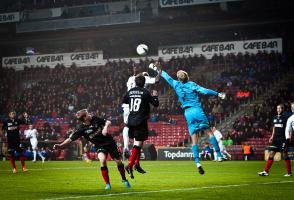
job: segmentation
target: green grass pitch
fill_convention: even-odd
[[[206,161],[202,163],[206,173],[203,176],[199,175],[193,161],[143,161],[142,165],[147,172],[146,174],[142,174],[134,173],[136,179],[128,179],[133,187],[129,189],[125,188],[120,179],[120,176],[114,162],[108,162],[109,171],[112,188],[110,191],[104,191],[104,183],[100,171],[99,163],[95,161],[88,163],[80,161],[50,161],[43,164],[40,162],[34,163],[27,161],[28,172],[24,173],[19,170],[17,174],[12,174],[8,161],[0,163],[0,199],[5,200],[13,200],[17,199],[24,200],[65,200],[70,199],[84,200],[101,199],[110,200],[142,199],[146,200],[167,199],[177,200],[182,199],[216,199],[229,200],[244,199],[248,200],[252,199],[277,200],[288,199],[286,200],[294,199],[294,177],[284,177],[285,171],[285,165],[283,161],[274,163],[269,177],[258,177],[257,172],[263,169],[265,161],[234,161],[220,162]],[[18,161],[17,163],[18,170],[20,167]]]

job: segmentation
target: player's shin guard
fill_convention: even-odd
[[[13,155],[9,155],[9,157],[8,155],[9,161],[13,169],[16,169],[15,161],[15,157]]]
[[[106,184],[107,184],[111,183],[109,181],[108,169],[106,165],[105,167],[101,167],[101,173],[104,180]]]
[[[287,157],[286,159],[285,157],[285,161],[287,172],[287,174],[292,174],[291,169],[291,162],[289,157]]]
[[[211,135],[209,139],[210,139],[210,143],[213,145],[214,149],[217,154],[217,157],[220,157],[221,159],[222,155],[223,154],[221,154],[219,146],[217,141],[215,137],[216,136]]]
[[[124,150],[129,150],[128,146],[129,144],[129,138],[128,131],[129,133],[129,128],[125,126],[123,130],[123,138],[124,146]]]
[[[140,156],[141,151],[141,147],[135,145],[134,147],[133,145],[131,156],[128,163],[128,168],[131,169],[132,169],[133,165],[134,165],[136,160],[138,156],[139,154]]]
[[[122,180],[126,180],[125,171],[123,163],[121,163],[117,165],[117,167],[119,171],[122,178]]]
[[[198,145],[195,144],[194,146],[193,144],[191,150],[192,148],[192,152],[194,156],[194,160],[198,168],[198,165],[200,165],[199,150]]]
[[[266,163],[266,165],[264,169],[264,171],[268,173],[271,167],[273,162],[273,158],[269,158]]]

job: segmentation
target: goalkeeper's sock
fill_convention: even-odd
[[[194,144],[196,145],[192,145],[192,152],[194,156],[194,160],[198,168],[200,166],[200,162],[199,153],[198,145]]]

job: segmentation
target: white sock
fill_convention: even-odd
[[[34,161],[36,161],[36,157],[37,153],[36,155],[36,150],[33,150],[33,153]]]
[[[38,151],[38,154],[41,158],[43,160],[46,158]]]
[[[129,150],[128,146],[129,144],[129,138],[128,134],[129,128],[125,126],[123,130],[123,137],[124,145],[124,149]]]

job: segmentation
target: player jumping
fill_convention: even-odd
[[[64,141],[60,144],[55,144],[53,148],[55,149],[59,147],[62,147],[76,140],[81,137],[83,137],[87,140],[94,144],[97,149],[98,154],[98,158],[100,162],[101,168],[101,173],[106,185],[104,190],[110,190],[111,188],[110,181],[108,173],[107,162],[106,164],[107,155],[110,154],[111,158],[117,163],[117,167],[121,175],[122,181],[127,188],[131,187],[128,180],[126,179],[124,165],[122,162],[121,157],[116,144],[112,136],[107,133],[108,126],[112,123],[110,121],[90,115],[86,109],[82,109],[76,113],[76,118],[82,122],[81,126],[74,132]]]
[[[128,159],[130,155],[129,147],[129,129],[126,125],[123,130],[123,139],[124,145],[123,154],[125,159]],[[133,76],[129,77],[128,81],[127,82],[127,91],[128,91],[136,86],[135,79],[135,78],[139,73],[139,68],[135,65],[133,65]],[[145,87],[146,89],[149,85],[154,84],[159,81],[160,76],[152,77],[151,78],[147,72],[143,72],[142,74],[144,75],[145,79],[144,89]],[[129,105],[130,104],[124,103],[122,105],[124,113],[123,112],[123,117],[125,125],[128,123],[128,117],[130,112]],[[138,159],[134,168],[140,173],[146,173],[145,170],[142,169],[140,165],[139,161]]]
[[[161,75],[167,82],[175,91],[181,104],[182,109],[184,110],[184,114],[188,125],[188,129],[192,140],[192,151],[194,155],[194,159],[197,167],[200,174],[204,174],[204,171],[200,163],[198,142],[199,140],[199,133],[206,129],[210,139],[210,143],[212,144],[214,148],[217,153],[218,159],[220,160],[222,159],[222,155],[219,148],[218,143],[212,132],[210,128],[209,122],[204,112],[200,101],[198,95],[198,93],[205,95],[212,95],[217,96],[224,100],[225,96],[225,93],[220,93],[213,90],[207,89],[196,84],[196,83],[189,81],[189,77],[187,72],[180,70],[177,72],[177,76],[178,80],[173,79],[164,71],[159,70],[157,66],[152,63],[148,67],[159,73],[161,72]]]
[[[128,119],[127,125],[129,129],[129,137],[135,140],[134,142],[130,158],[126,169],[131,178],[134,178],[133,173],[133,166],[136,165],[138,167],[141,153],[141,149],[143,145],[144,141],[148,139],[148,127],[147,120],[149,119],[150,111],[150,104],[158,108],[159,104],[157,95],[157,91],[153,91],[151,96],[149,91],[144,88],[146,78],[140,74],[135,77],[135,81],[136,87],[129,90],[123,100],[123,103],[129,104],[130,108],[130,113]],[[138,172],[143,173],[139,171],[137,167],[137,169]]]

